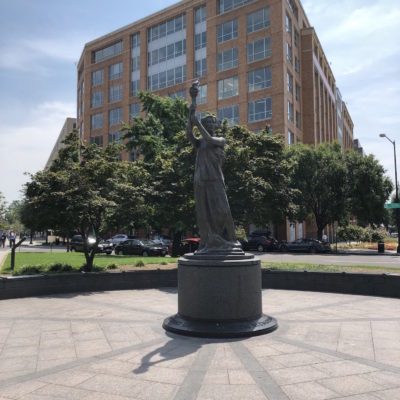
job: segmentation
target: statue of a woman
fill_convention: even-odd
[[[190,107],[190,113],[186,131],[187,137],[196,149],[196,160],[194,178],[194,194],[196,206],[196,214],[200,237],[200,244],[197,253],[224,252],[240,251],[241,247],[236,238],[234,225],[225,189],[224,179],[221,167],[225,155],[224,151],[225,139],[221,137],[215,137],[215,132],[222,124],[213,116],[207,116],[200,121],[195,114],[196,110],[196,98],[199,91],[199,83],[195,81],[190,90],[190,94],[192,98],[192,103]],[[194,125],[198,128],[202,137],[197,139],[193,134]]]

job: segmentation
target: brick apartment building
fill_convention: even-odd
[[[299,0],[185,0],[86,44],[78,65],[77,106],[77,126],[83,139],[102,145],[121,138],[121,121],[127,122],[141,111],[136,95],[139,90],[153,91],[163,96],[179,96],[189,99],[188,91],[194,79],[200,79],[201,88],[198,99],[198,112],[210,111],[234,124],[241,124],[256,132],[270,125],[272,132],[283,134],[287,145],[299,142],[315,145],[322,142],[338,140],[344,148],[353,148],[353,124],[347,108],[335,83],[335,79],[315,31],[310,24]],[[286,237],[291,240],[303,236],[303,224],[287,226]],[[135,153],[122,155],[123,159],[134,159]]]

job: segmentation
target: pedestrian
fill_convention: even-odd
[[[1,244],[4,249],[5,246],[6,236],[7,235],[3,232],[1,236],[1,241],[0,245]]]
[[[14,232],[11,232],[9,236],[9,243],[11,249],[15,244],[16,237]]]

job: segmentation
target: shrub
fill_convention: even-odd
[[[117,265],[114,263],[110,264],[107,266],[107,268],[108,270],[117,269]]]
[[[341,240],[349,242],[354,241],[358,241],[362,240],[362,236],[363,230],[362,228],[356,225],[354,225],[348,224],[350,225],[342,226],[338,227],[337,232],[338,239]]]
[[[51,264],[48,268],[48,272],[71,272],[73,269],[71,265],[67,264],[57,263],[53,263],[55,264]]]
[[[143,261],[142,260],[138,260],[135,265],[135,266],[140,267],[144,266],[145,265]]]
[[[161,262],[161,265],[167,265],[169,264],[165,261]]]
[[[45,266],[41,265],[25,265],[23,266],[17,270],[13,271],[12,275],[13,274],[15,276],[28,275],[32,275],[41,274],[45,272],[46,272],[46,270]]]

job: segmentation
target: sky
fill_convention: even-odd
[[[76,67],[85,43],[175,3],[175,0],[148,0],[142,3],[135,0],[68,0],[0,0],[0,190],[8,202],[22,198],[21,187],[30,177],[25,173],[33,173],[44,168],[66,117],[76,117]],[[400,44],[399,38],[400,0],[303,0],[303,5],[311,25],[315,28],[340,90],[355,124],[354,137],[359,139],[366,153],[375,155],[394,182],[393,146],[378,134],[385,133],[393,140],[400,139]],[[398,140],[398,155],[400,168],[400,140]]]

